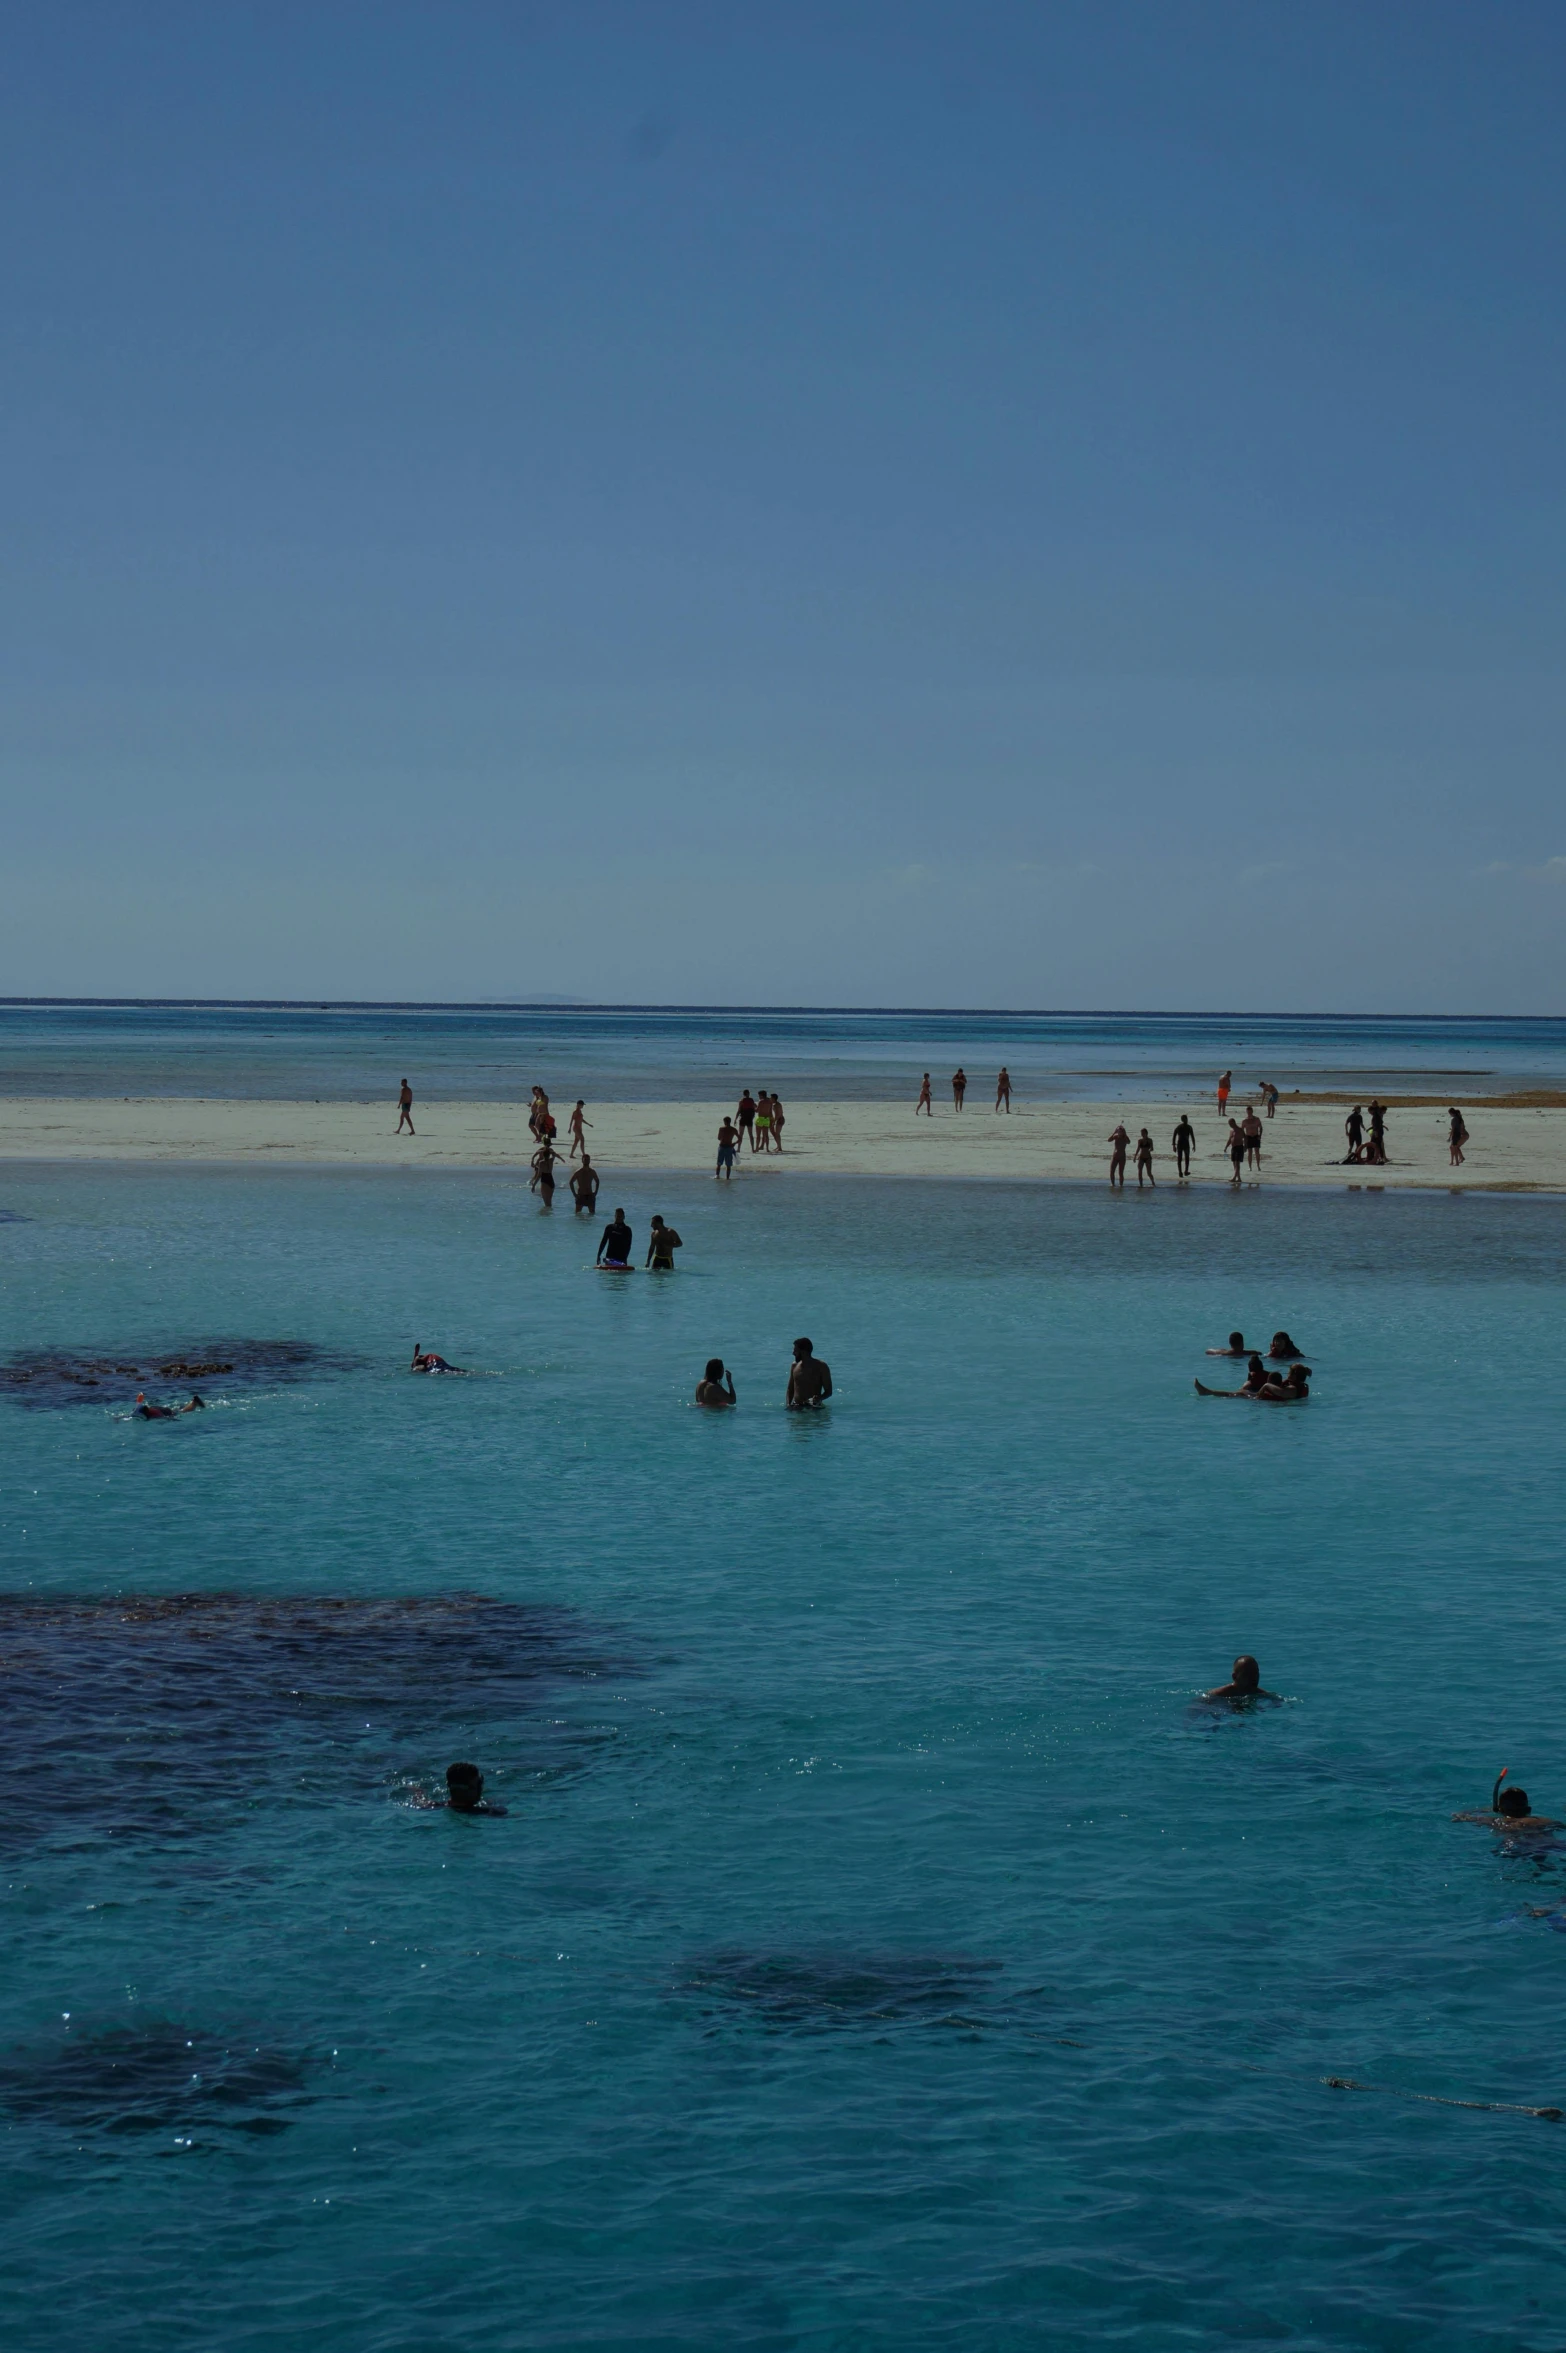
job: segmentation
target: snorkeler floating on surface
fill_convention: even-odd
[[[1259,1700],[1282,1705],[1281,1696],[1260,1687],[1258,1660],[1248,1654],[1243,1654],[1234,1660],[1231,1682],[1201,1694],[1203,1703],[1222,1704],[1238,1707]]]
[[[1539,1833],[1561,1829],[1562,1825],[1552,1818],[1533,1815],[1526,1792],[1519,1787],[1501,1788],[1510,1770],[1504,1767],[1493,1785],[1490,1810],[1465,1810],[1454,1815],[1452,1820],[1479,1824],[1510,1833]]]
[[[415,1373],[430,1374],[460,1374],[466,1370],[452,1364],[436,1353],[423,1351],[421,1344],[416,1341],[409,1369]]]

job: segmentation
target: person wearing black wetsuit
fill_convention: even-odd
[[[616,1208],[613,1220],[605,1229],[600,1242],[595,1263],[622,1268],[630,1267],[633,1239],[632,1230],[626,1222],[623,1208]]]

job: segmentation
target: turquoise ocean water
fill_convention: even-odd
[[[1566,1944],[1566,1851],[1515,1851],[1451,1817],[1509,1764],[1540,1808],[1566,1815],[1560,1666],[1562,1209],[1547,1199],[874,1183],[625,1183],[638,1238],[658,1208],[686,1237],[675,1279],[589,1273],[594,1234],[505,1175],[0,1170],[1,1367],[52,1375],[0,1388],[0,1747],[4,1968],[0,1975],[0,2298],[11,2346],[359,2353],[538,2348],[1555,2348],[1566,2342],[1566,2125],[1447,2100],[1566,2106],[1558,2027]],[[1302,1412],[1197,1400],[1206,1342],[1289,1325],[1318,1371]],[[116,1373],[64,1404],[58,1352],[112,1364],[217,1356],[206,1415],[153,1427],[127,1420]],[[409,1786],[463,1754],[482,1764],[507,1818],[464,1821],[409,1805]],[[833,1364],[838,1398],[819,1419],[779,1410],[790,1340],[804,1331]],[[1191,1702],[1246,1647],[1286,1706],[1217,1720]],[[704,1417],[686,1401],[709,1352],[735,1364],[741,1411]],[[481,1377],[428,1383],[401,1371],[416,1337]]]

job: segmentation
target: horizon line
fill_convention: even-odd
[[[1397,1022],[1560,1022],[1566,1015],[1485,1012],[1441,1013],[1341,1012],[1318,1011],[1283,1013],[1229,1008],[1156,1010],[1133,1007],[991,1007],[896,1005],[739,1004],[592,1000],[556,996],[518,999],[422,1000],[231,998],[216,997],[0,996],[0,1008],[159,1009],[416,1013],[505,1012],[796,1015],[890,1015],[951,1018],[1062,1019],[1134,1019],[1146,1021]]]

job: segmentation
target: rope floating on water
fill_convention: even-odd
[[[1556,2106],[1533,2106],[1525,2104],[1466,2099],[1423,2093],[1398,2087],[1373,2084],[1342,2076],[1327,2076],[1317,2079],[1328,2088],[1371,2092],[1404,2099],[1471,2110],[1516,2114],[1549,2121],[1562,2121],[1563,2110]]]

